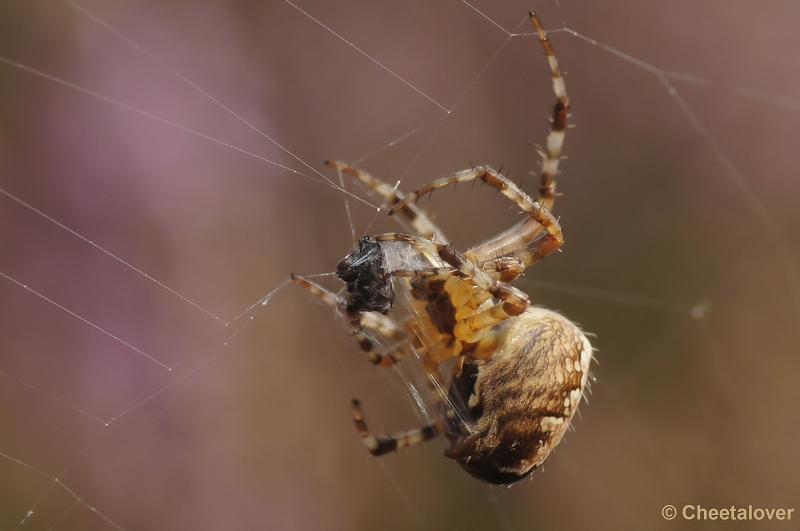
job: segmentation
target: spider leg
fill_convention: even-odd
[[[536,28],[541,42],[547,55],[553,82],[553,89],[557,99],[551,120],[551,130],[547,137],[546,150],[538,152],[542,158],[542,169],[539,181],[539,203],[551,212],[556,196],[556,178],[566,131],[569,108],[569,103],[564,80],[550,42],[540,20],[532,11],[528,13]],[[526,220],[499,235],[471,250],[467,255],[472,255],[476,261],[486,261],[496,256],[508,253],[511,249],[518,249],[538,236],[543,227]],[[526,259],[526,265],[532,264],[538,251],[534,251]]]
[[[388,317],[374,312],[360,312],[359,319],[351,322],[354,326],[356,338],[370,361],[376,365],[391,366],[407,354],[409,348],[402,334]],[[352,405],[352,416],[357,429],[364,443],[373,455],[378,456],[395,451],[400,448],[422,443],[438,436],[443,432],[442,421],[437,421],[416,429],[379,439],[370,433],[364,420],[359,401],[353,398]],[[340,309],[343,305],[343,300],[308,279],[292,274],[291,280],[303,287],[333,309]],[[375,352],[371,342],[364,332],[364,329],[376,330],[385,336],[400,340],[395,350],[382,354]],[[442,394],[442,390],[436,387],[441,378],[437,368],[431,376],[430,384],[436,395]]]
[[[357,180],[383,197],[387,205],[393,207],[407,196],[402,191],[362,170],[352,167],[345,163],[337,161],[325,161],[326,164],[340,171],[354,176]],[[445,243],[449,241],[439,227],[431,221],[424,211],[414,204],[406,204],[398,211],[401,215],[410,225],[416,233],[426,238]]]
[[[426,425],[421,428],[401,433],[384,438],[377,438],[369,432],[363,417],[359,401],[353,398],[352,405],[352,416],[358,431],[361,436],[364,443],[373,455],[378,456],[395,451],[399,448],[407,447],[415,444],[419,444],[439,436],[443,431],[442,421],[437,421]]]
[[[536,236],[529,241],[524,241],[528,238],[523,227],[522,231],[526,238],[520,238],[511,231],[507,231],[505,240],[496,246],[490,246],[488,242],[467,251],[466,256],[471,259],[477,261],[476,267],[485,271],[493,277],[505,282],[511,282],[523,273],[524,269],[553,252],[560,246],[562,242],[541,230],[534,232]]]
[[[430,184],[405,198],[405,203],[445,185],[471,180],[480,179],[497,188],[529,213],[530,218],[519,223],[501,234],[470,250],[465,255],[474,262],[487,262],[498,256],[504,255],[522,248],[539,236],[544,228],[553,236],[536,244],[530,252],[522,252],[526,266],[559,247],[562,242],[560,229],[550,213],[557,195],[555,181],[566,131],[569,108],[569,104],[564,81],[555,54],[542,24],[538,17],[532,12],[528,13],[537,30],[541,42],[547,55],[553,82],[553,89],[557,99],[554,109],[546,149],[540,153],[542,157],[542,169],[539,181],[539,208],[547,213],[544,217],[554,220],[544,222],[524,207],[519,200],[503,190],[502,186],[508,186],[502,181],[507,179],[487,168],[477,168],[458,173]],[[531,200],[514,185],[512,191],[529,200]],[[389,214],[393,214],[403,202],[402,200]]]
[[[350,322],[354,329],[354,335],[359,345],[364,352],[368,360],[373,364],[388,367],[392,366],[408,354],[410,348],[406,341],[405,334],[397,328],[392,320],[385,316],[375,312],[357,312],[353,315],[348,314]],[[336,311],[342,311],[343,305],[342,299],[315,283],[303,277],[292,274],[291,280],[301,286]],[[397,341],[397,344],[385,353],[380,353],[375,350],[375,345],[366,332],[367,330],[377,332],[383,337]]]
[[[528,13],[536,28],[541,42],[547,55],[553,82],[553,89],[557,99],[551,120],[551,129],[548,135],[545,151],[538,152],[542,158],[542,169],[539,181],[539,201],[548,211],[552,211],[555,198],[561,194],[556,193],[556,178],[566,131],[569,108],[569,104],[564,79],[560,71],[557,59],[541,22],[533,12]],[[535,238],[541,231],[543,227],[531,224],[529,219],[520,223],[498,236],[471,250],[476,261],[488,260],[491,256],[504,254],[511,249],[516,249]],[[535,260],[525,263],[529,266]]]
[[[558,168],[567,125],[569,106],[564,80],[559,68],[558,62],[546,33],[540,20],[533,12],[529,12],[529,16],[536,27],[541,42],[547,55],[553,82],[553,89],[557,99],[553,112],[551,123],[551,130],[547,138],[547,144],[546,151],[539,153],[542,157],[542,172],[540,176],[539,189],[540,202],[549,210],[551,210],[556,196],[555,189],[555,178],[558,172]]]
[[[509,179],[490,168],[481,166],[469,170],[465,170],[437,180],[411,193],[392,208],[389,213],[391,215],[397,212],[407,204],[425,194],[449,185],[480,180],[493,187],[520,207],[529,217],[524,221],[485,243],[467,251],[466,256],[471,262],[488,262],[494,257],[507,254],[524,246],[529,242],[539,237],[544,228],[548,232],[538,246],[541,251],[552,252],[563,244],[563,236],[558,222],[548,209],[535,201]]]
[[[466,251],[465,255],[471,260],[479,263],[484,262],[489,262],[498,257],[502,257],[522,248],[531,242],[535,241],[543,235],[551,246],[548,253],[553,251],[562,245],[563,239],[559,226],[557,235],[544,231],[544,227],[534,219],[528,218],[500,234]]]

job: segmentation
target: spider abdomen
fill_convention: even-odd
[[[510,319],[494,332],[503,336],[502,343],[496,352],[484,359],[466,359],[456,370],[450,388],[451,402],[464,405],[454,419],[446,423],[446,434],[451,444],[444,455],[457,461],[468,472],[479,479],[496,484],[507,484],[521,479],[542,464],[564,435],[580,401],[587,382],[592,349],[588,339],[578,327],[559,314],[542,308],[531,307],[518,317]]]

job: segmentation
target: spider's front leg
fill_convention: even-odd
[[[375,192],[385,200],[387,206],[393,207],[402,201],[407,196],[396,186],[392,186],[366,172],[339,161],[325,161],[325,164],[354,177],[360,182]],[[449,241],[442,231],[428,216],[423,210],[416,205],[407,203],[397,210],[417,234],[425,238],[444,243]]]
[[[518,206],[528,215],[527,219],[488,241],[467,251],[465,255],[471,262],[490,262],[498,256],[509,255],[530,246],[530,252],[523,252],[520,258],[526,266],[554,251],[563,244],[563,236],[559,223],[548,209],[534,200],[507,178],[491,168],[481,166],[465,170],[437,180],[411,193],[393,207],[389,215],[399,212],[411,202],[426,194],[447,186],[477,181],[481,181],[494,188]]]

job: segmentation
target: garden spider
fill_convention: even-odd
[[[388,215],[402,215],[417,235],[394,233],[363,237],[354,251],[339,262],[336,273],[348,286],[342,297],[294,274],[291,278],[347,318],[354,328],[354,335],[369,360],[376,365],[391,366],[410,354],[420,357],[436,403],[438,418],[419,429],[380,439],[368,432],[358,400],[352,402],[353,419],[365,445],[377,456],[445,434],[450,444],[444,455],[455,460],[470,474],[489,483],[506,484],[519,480],[541,465],[564,435],[579,404],[587,382],[593,348],[578,326],[556,312],[531,306],[527,294],[508,284],[522,274],[525,268],[559,248],[563,242],[561,228],[550,212],[555,198],[555,182],[569,108],[564,82],[555,56],[537,15],[529,13],[548,57],[557,101],[544,157],[537,202],[492,168],[479,166],[435,181],[408,195],[362,171],[340,162],[325,162],[341,172],[349,173],[392,205]],[[500,234],[462,254],[450,246],[444,234],[413,201],[427,193],[452,184],[481,181],[497,190],[527,213],[526,219]],[[401,291],[410,301],[409,315],[398,317],[394,292]],[[443,366],[449,361],[450,378],[444,377]]]

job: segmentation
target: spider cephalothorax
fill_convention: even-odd
[[[438,417],[422,428],[386,438],[377,438],[368,432],[358,401],[353,400],[353,418],[366,446],[376,456],[444,434],[450,444],[444,455],[457,461],[468,473],[489,483],[506,484],[517,481],[541,465],[566,432],[586,388],[593,347],[578,326],[556,312],[531,306],[527,295],[509,284],[530,265],[559,248],[563,242],[560,226],[550,212],[556,195],[555,182],[569,107],[564,82],[540,19],[530,13],[549,60],[557,101],[545,152],[537,202],[498,171],[480,165],[435,181],[408,195],[360,170],[339,162],[327,162],[341,172],[349,173],[378,194],[390,206],[389,215],[400,214],[416,234],[390,233],[360,239],[357,249],[340,261],[336,274],[348,285],[342,298],[299,276],[292,279],[347,316],[359,343],[371,362],[388,367],[410,355],[420,358],[437,405]],[[418,197],[445,186],[480,181],[493,187],[527,214],[525,219],[499,235],[462,253],[451,246],[442,232],[414,202]],[[408,311],[401,313],[396,309],[400,297]]]

